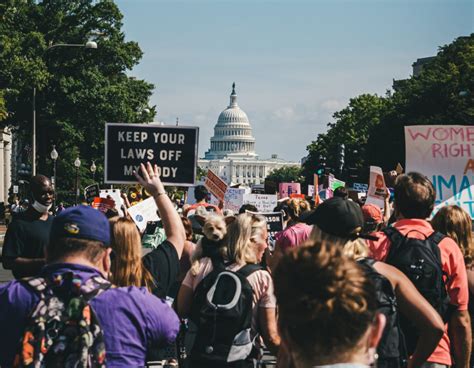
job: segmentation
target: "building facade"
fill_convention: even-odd
[[[12,161],[12,134],[9,128],[0,129],[0,202],[6,204],[8,200],[9,192],[10,187],[12,183],[11,173],[12,173],[11,165]]]
[[[209,150],[205,152],[205,157],[198,160],[198,165],[205,170],[210,169],[224,180],[230,184],[263,184],[266,177],[272,170],[286,166],[301,166],[296,162],[290,162],[280,159],[275,155],[268,159],[260,159],[255,150],[256,141],[252,133],[252,128],[249,120],[246,114],[237,104],[237,96],[234,82],[230,99],[230,105],[219,115],[217,123],[214,128],[214,134],[210,141],[210,146]]]

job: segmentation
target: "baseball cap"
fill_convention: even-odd
[[[110,245],[110,228],[109,221],[103,213],[89,206],[79,205],[80,206],[71,207],[64,210],[57,216],[54,218],[50,234],[50,240],[53,241],[60,238],[72,238],[93,240],[102,242],[105,245]]]
[[[334,197],[325,201],[316,208],[311,214],[306,217],[306,223],[312,225],[316,225],[324,232],[336,236],[346,238],[362,238],[374,240],[378,240],[376,237],[366,234],[361,233],[364,226],[364,218],[360,206],[354,202],[350,200],[338,197]]]
[[[381,209],[377,206],[373,204],[366,204],[361,208],[365,222],[378,223],[382,222],[383,218]]]

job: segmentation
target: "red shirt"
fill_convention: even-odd
[[[459,311],[467,310],[469,297],[466,269],[463,256],[459,247],[454,240],[446,236],[439,244],[443,271],[448,275],[450,280],[446,287],[451,300],[451,304],[458,306]],[[431,235],[434,231],[431,225],[428,221],[420,219],[402,219],[392,225],[404,235],[410,231],[410,237],[422,239]],[[452,364],[450,352],[450,341],[447,332],[447,326],[446,324],[444,334],[437,347],[428,360],[430,362],[448,365]],[[382,232],[372,234],[380,238],[376,241],[367,240],[367,243],[374,259],[381,261],[385,260],[388,254],[390,247],[390,242],[386,235]]]

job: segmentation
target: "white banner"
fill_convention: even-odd
[[[145,229],[148,221],[158,221],[159,219],[157,212],[157,207],[155,201],[153,197],[150,197],[145,200],[140,202],[132,207],[128,208],[128,213],[139,229],[142,233]]]
[[[246,189],[242,188],[228,188],[225,195],[224,202],[224,208],[227,209],[231,210],[236,213],[237,213],[243,204],[244,193],[245,194],[249,192]]]
[[[436,192],[436,205],[433,214],[443,205],[455,204],[461,207],[474,219],[474,126],[446,125],[405,126],[406,157],[406,172],[417,171],[427,176],[432,182]]]
[[[112,199],[115,203],[115,208],[118,212],[119,216],[123,218],[124,214],[122,210],[122,206],[124,203],[122,198],[121,197],[121,193],[120,189],[103,189],[101,190],[100,191],[100,198],[107,198]]]
[[[366,202],[368,204],[373,204],[381,208],[384,208],[384,204],[386,192],[386,187],[382,170],[380,167],[370,166],[370,174],[369,185]]]
[[[259,212],[273,212],[273,210],[277,205],[277,195],[263,194],[244,194],[243,199],[243,204],[251,204],[256,206]]]

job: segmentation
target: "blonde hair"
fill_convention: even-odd
[[[111,281],[118,286],[136,286],[138,287],[145,286],[150,292],[155,284],[152,276],[142,263],[141,242],[140,234],[133,221],[127,218],[114,217],[109,220],[111,227],[111,246],[115,254],[115,258],[112,263],[111,268]]]
[[[266,226],[266,221],[264,216],[252,214],[244,213],[237,216],[235,220],[230,224],[228,225],[226,238],[224,238],[224,242],[227,247],[229,260],[240,264],[249,263],[258,263],[252,241],[263,240],[262,235]]]
[[[441,208],[433,218],[431,222],[434,229],[450,237],[457,243],[461,250],[467,267],[472,266],[474,253],[472,230],[472,221],[468,213],[460,207],[456,205],[450,205]]]
[[[310,210],[311,208],[309,202],[304,199],[298,198],[292,198],[287,201],[287,206],[291,209],[289,214],[291,218],[295,221],[299,221],[299,219],[302,213]]]
[[[324,232],[316,225],[313,225],[313,229],[310,235],[310,241],[305,244],[307,245],[313,242],[321,242],[325,241],[344,246],[343,247],[343,251],[344,255],[351,259],[357,260],[359,259],[368,257],[370,252],[368,247],[366,243],[363,239],[359,238],[354,239],[338,237]]]

